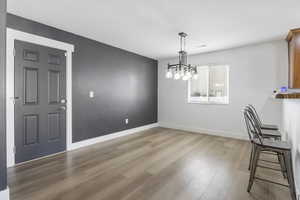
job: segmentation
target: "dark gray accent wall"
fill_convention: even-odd
[[[0,191],[7,188],[7,179],[6,158],[6,133],[5,122],[6,124],[5,118],[6,120],[5,113],[5,76],[6,54],[5,56],[6,48],[6,0],[0,0]]]
[[[73,55],[73,140],[75,142],[87,139],[149,124],[157,122],[157,61],[117,48],[67,32],[10,14],[7,15],[7,27],[65,42],[70,43],[75,45],[75,51]],[[89,91],[95,91],[95,98],[89,98]],[[124,121],[126,117],[130,120],[127,126]]]

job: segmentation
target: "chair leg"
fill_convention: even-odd
[[[286,168],[284,159],[282,154],[280,153],[276,154],[278,155],[278,160],[281,167],[282,173],[284,178],[286,179],[287,177]]]
[[[253,145],[253,159],[251,165],[250,175],[248,187],[247,191],[250,192],[255,178],[255,175],[256,171],[259,158],[260,152],[260,147],[256,146],[258,145]]]
[[[252,169],[251,168],[251,167],[253,160],[253,147],[254,149],[253,144],[251,144],[251,152],[249,162],[248,170]]]
[[[295,184],[293,171],[292,160],[291,151],[285,151],[283,157],[284,155],[285,164],[287,171],[287,177],[289,184],[290,191],[292,199],[293,200],[297,200]]]

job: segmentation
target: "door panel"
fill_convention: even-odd
[[[48,57],[48,64],[56,65],[60,65],[61,63],[61,59],[62,59],[60,55],[49,54]]]
[[[16,99],[15,106],[15,138],[16,154],[15,159],[17,163],[26,161],[66,150],[66,118],[65,107],[65,102],[61,103],[61,99],[66,99],[66,60],[64,51],[20,41],[15,41],[15,95]]]
[[[24,137],[24,143],[23,145],[25,146],[37,144],[39,143],[39,120],[38,115],[33,114],[27,115],[29,114],[25,115],[24,116],[24,131],[23,129]]]
[[[56,140],[60,138],[61,132],[60,134],[61,130],[60,118],[60,113],[58,112],[56,113],[49,113],[48,116],[48,140]]]
[[[38,104],[38,69],[34,68],[24,67],[24,78],[23,76],[24,84],[24,104]]]
[[[28,61],[37,62],[39,61],[39,53],[40,52],[27,49],[24,49],[23,52],[23,59]]]
[[[60,103],[60,71],[50,70],[48,72],[48,83],[49,99],[49,103],[52,104],[56,104]]]

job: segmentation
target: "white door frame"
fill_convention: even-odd
[[[15,145],[14,132],[14,44],[15,40],[18,40],[32,43],[40,45],[58,49],[66,51],[66,85],[67,91],[66,96],[67,100],[66,135],[66,146],[67,150],[71,149],[72,141],[72,54],[74,51],[74,45],[31,34],[13,29],[7,28],[6,66],[6,116],[7,138],[7,166],[10,167],[15,165],[15,158],[14,149]]]

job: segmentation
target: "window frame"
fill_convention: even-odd
[[[208,69],[208,73],[206,74],[207,78],[207,97],[191,97],[191,80],[188,80],[188,81],[187,102],[191,104],[203,104],[222,105],[228,105],[229,103],[229,88],[230,72],[230,66],[226,64],[208,64],[206,65],[202,65],[197,67],[197,69],[200,68],[204,68]],[[226,68],[227,78],[227,97],[225,97],[225,100],[221,101],[213,100],[213,98],[215,98],[216,100],[217,97],[209,97],[210,76],[210,69],[219,67],[221,66]]]

